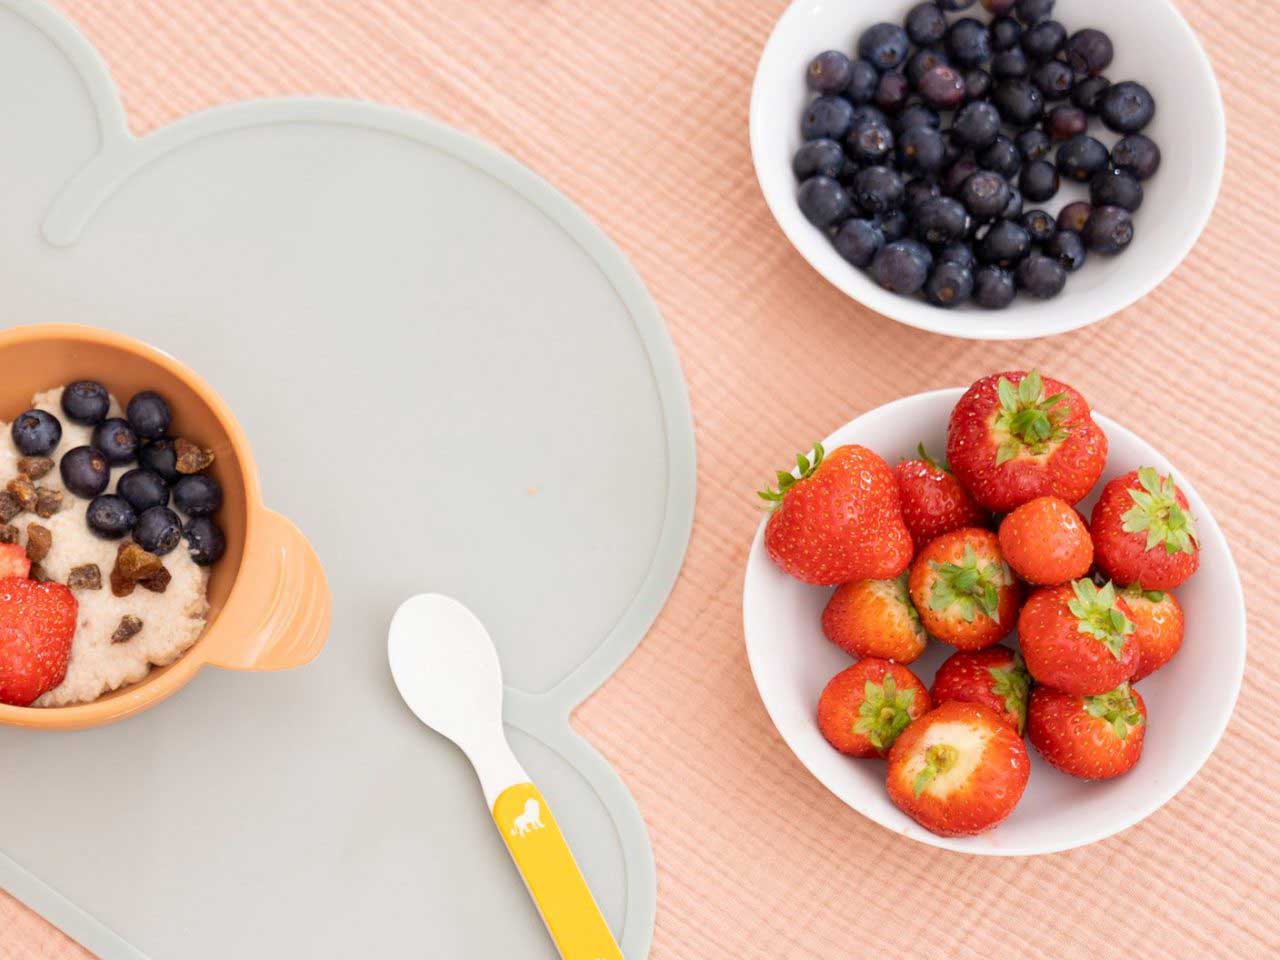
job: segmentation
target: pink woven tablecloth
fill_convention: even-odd
[[[748,92],[755,59],[785,0],[565,0],[203,3],[198,0],[65,0],[61,5],[106,56],[139,133],[215,103],[298,92],[356,97],[417,109],[493,142],[549,179],[589,212],[629,255],[659,303],[679,350],[692,395],[699,445],[699,508],[687,564],[666,612],[633,658],[577,715],[577,723],[619,768],[648,820],[660,876],[655,959],[886,956],[937,958],[1263,957],[1280,955],[1280,828],[1270,804],[1280,790],[1280,740],[1270,722],[1278,698],[1280,526],[1274,490],[1280,434],[1272,395],[1280,372],[1280,218],[1274,205],[1280,156],[1280,39],[1273,0],[1178,0],[1216,65],[1228,111],[1230,150],[1222,199],[1200,244],[1173,277],[1136,307],[1091,330],[1033,343],[982,345],[917,333],[859,308],[821,280],[788,245],[769,216],[754,181],[746,138]],[[777,737],[755,693],[740,638],[740,582],[746,550],[759,516],[751,492],[797,448],[870,406],[928,388],[962,384],[993,370],[1035,364],[1078,386],[1101,411],[1123,413],[1194,478],[1231,540],[1250,606],[1250,664],[1234,719],[1214,757],[1180,796],[1139,826],[1083,850],[1028,861],[954,856],[897,837],[848,810],[805,772]],[[85,953],[0,893],[0,960],[79,960]],[[750,845],[724,825],[751,823]]]

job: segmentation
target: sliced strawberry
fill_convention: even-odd
[[[819,728],[830,744],[842,753],[858,757],[882,756],[911,721],[927,712],[931,706],[928,690],[906,667],[883,660],[868,657],[830,679],[820,698],[817,713]]]
[[[931,458],[921,443],[918,447],[919,458],[901,461],[895,468],[902,501],[903,518],[911,533],[917,552],[942,534],[961,528],[984,526],[990,519],[963,488],[945,464],[940,464]]]
[[[16,544],[6,543],[0,545],[0,578],[7,577],[25,578],[29,576],[31,562],[24,548]]]
[[[925,650],[928,638],[907,592],[906,578],[905,573],[894,580],[862,580],[842,585],[835,590],[822,615],[823,632],[831,642],[857,658],[874,657],[905,664],[914,661]]]
[[[0,703],[25,707],[62,682],[65,675],[76,625],[78,604],[70,590],[61,584],[35,581],[16,577],[0,578]]]
[[[1026,602],[1019,617],[1019,640],[1027,668],[1036,681],[1078,696],[1098,695],[1113,689],[1133,675],[1139,664],[1139,644],[1132,638],[1135,631],[1130,608],[1110,583],[1099,589],[1091,580],[1077,580],[1070,584],[1037,590]]]
[[[1016,626],[1020,589],[1001,553],[996,534],[986,529],[966,528],[948,533],[928,544],[913,563],[908,582],[910,596],[928,633],[960,649],[973,650],[991,646],[1010,633]]]
[[[1188,501],[1171,476],[1162,476],[1153,468],[1145,467],[1112,480],[1105,486],[1093,510],[1091,524],[1098,566],[1105,576],[1125,585],[1140,584],[1146,589],[1163,591],[1176,588],[1197,570],[1199,558],[1199,543],[1194,520],[1189,511]]]
[[[1025,725],[1027,705],[1031,680],[1020,655],[1007,647],[999,645],[978,651],[958,651],[942,664],[936,673],[931,693],[932,702],[940,704],[951,700],[976,703],[987,707],[999,715],[1021,735]]]
[[[1133,767],[1141,756],[1146,726],[1147,711],[1141,695],[1126,682],[1101,695],[1080,697],[1047,687],[1037,687],[1032,694],[1029,707],[1028,734],[1031,742],[1049,763],[1070,775],[1087,779],[1106,779],[1121,775]]]

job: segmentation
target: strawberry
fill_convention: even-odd
[[[1093,542],[1080,515],[1071,504],[1059,497],[1037,497],[1019,506],[1002,521],[999,528],[999,542],[1004,557],[1014,572],[1030,583],[1047,586],[1061,584],[1085,576],[1092,566],[1094,553]]]
[[[1025,726],[1030,677],[1019,654],[1002,645],[976,651],[958,651],[945,661],[937,670],[930,697],[936,705],[953,700],[980,704],[992,710],[1021,735]]]
[[[948,427],[946,454],[956,477],[980,505],[994,512],[1007,512],[1036,497],[1052,495],[1074,504],[1087,495],[1104,469],[1108,447],[1106,437],[1093,420],[1089,405],[1074,388],[1033,371],[1026,373],[1017,371],[991,375],[975,382],[958,402],[951,415]]]
[[[863,580],[845,584],[836,589],[823,612],[822,625],[824,633],[829,640],[857,658],[874,657],[908,664],[920,656],[927,644],[927,636],[907,593],[906,578],[904,574],[893,580]]]
[[[1162,591],[1174,589],[1188,579],[1198,568],[1199,544],[1187,500],[1170,475],[1162,476],[1153,468],[1145,467],[1112,480],[1105,486],[1093,510],[1091,524],[1099,569],[1108,577],[1122,584],[1140,584],[1146,589]]]
[[[962,650],[975,650],[993,645],[1012,631],[1017,622],[1019,587],[1001,553],[996,533],[984,529],[965,528],[945,534],[928,544],[912,564],[908,583],[910,596],[928,633]]]
[[[1139,644],[1132,638],[1135,631],[1130,609],[1110,582],[1100,589],[1090,580],[1083,579],[1064,585],[1040,589],[1034,592],[1023,607],[1018,622],[1019,640],[1027,668],[1035,681],[1078,696],[1104,694],[1132,676],[1139,664]]]
[[[1139,664],[1132,678],[1133,683],[1143,679],[1169,662],[1178,651],[1182,643],[1184,632],[1184,616],[1181,606],[1172,593],[1146,590],[1135,585],[1125,589],[1121,594],[1130,609],[1130,616],[1136,628],[1133,637],[1139,647]]]
[[[817,713],[819,728],[830,744],[842,753],[857,757],[883,756],[899,735],[911,722],[929,711],[931,703],[927,689],[907,668],[881,659],[867,658],[842,671],[829,681],[820,698]]]
[[[1094,780],[1116,777],[1130,770],[1141,756],[1146,726],[1147,711],[1142,696],[1126,682],[1101,695],[1081,697],[1048,687],[1038,686],[1031,695],[1028,720],[1028,732],[1031,742],[1047,761],[1064,772],[1077,777]]]
[[[914,722],[899,736],[889,753],[886,784],[893,803],[927,829],[942,836],[969,836],[989,830],[1007,818],[1021,798],[1029,777],[1029,757],[1021,737],[995,712],[979,704],[949,700]]]
[[[24,548],[15,543],[0,544],[0,578],[9,577],[25,578],[29,576],[31,562]]]
[[[35,581],[16,577],[0,578],[0,703],[25,707],[62,682],[65,675],[76,625],[78,604],[70,590],[61,584]]]
[[[918,448],[919,458],[901,461],[895,468],[902,502],[903,518],[910,532],[917,551],[942,534],[961,528],[983,526],[991,519],[974,501],[955,478],[948,467],[932,460],[921,443]]]
[[[897,483],[891,468],[879,455],[859,445],[841,446],[825,457],[822,445],[815,445],[812,461],[803,455],[797,457],[799,476],[778,472],[779,489],[762,491],[759,496],[775,505],[765,529],[764,542],[770,557],[788,574],[805,582],[830,586],[862,579],[893,579],[907,568],[913,553],[912,541],[902,517]]]

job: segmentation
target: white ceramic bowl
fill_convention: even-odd
[[[778,570],[763,549],[763,522],[749,554],[744,589],[744,631],[751,669],[764,704],[780,734],[802,763],[847,805],[889,829],[925,843],[967,853],[1014,856],[1055,852],[1102,840],[1144,819],[1176,794],[1207,760],[1225,729],[1238,694],[1245,662],[1246,628],[1244,599],[1237,571],[1223,534],[1189,480],[1173,471],[1187,497],[1201,537],[1201,568],[1176,594],[1187,616],[1184,646],[1169,664],[1138,684],[1150,712],[1143,757],[1130,773],[1111,781],[1087,782],[1067,776],[1042,761],[1031,746],[1032,768],[1027,792],[1009,819],[993,831],[971,838],[943,838],[928,832],[894,807],[884,790],[885,762],[849,758],[835,751],[822,737],[816,722],[816,704],[827,681],[854,661],[823,636],[819,617],[832,590],[803,584]],[[882,454],[891,464],[911,456],[919,439],[936,455],[943,454],[948,416],[963,390],[949,389],[911,396],[875,409],[836,431],[823,442],[827,450],[857,442]],[[1147,464],[1167,473],[1174,467],[1148,443],[1110,419],[1094,413],[1111,446],[1107,466],[1094,493],[1080,505],[1087,516],[1102,485],[1111,478]],[[929,687],[937,668],[955,649],[931,639],[927,652],[909,668]]]
[[[750,107],[750,138],[755,169],[767,204],[790,241],[818,272],[853,299],[889,317],[929,331],[974,339],[1021,339],[1057,334],[1096,322],[1134,303],[1166,278],[1191,249],[1207,221],[1218,194],[1225,157],[1225,120],[1218,87],[1208,60],[1190,28],[1170,0],[1058,0],[1054,14],[1071,31],[1091,26],[1105,29],[1114,40],[1115,61],[1105,74],[1113,80],[1134,79],[1146,84],[1157,101],[1157,114],[1145,132],[1159,143],[1164,158],[1159,172],[1144,184],[1145,201],[1135,215],[1135,240],[1119,257],[1094,256],[1072,276],[1061,296],[1045,303],[1021,296],[1003,312],[967,306],[949,311],[881,289],[866,273],[841,259],[824,233],[805,220],[798,207],[791,160],[800,143],[799,118],[810,97],[804,78],[809,59],[826,48],[852,53],[863,29],[881,20],[899,23],[916,0],[795,0],[779,21],[765,47],[756,72]],[[1043,207],[1055,214],[1067,202],[1088,198],[1085,188],[1070,183]],[[1094,119],[1089,131],[1110,147],[1118,138]],[[952,16],[989,17],[979,5]]]

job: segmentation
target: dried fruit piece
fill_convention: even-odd
[[[164,593],[172,579],[171,575],[167,569],[161,566],[160,570],[153,574],[138,581],[139,585],[148,590],[155,593]]]
[[[6,487],[7,492],[15,498],[22,510],[33,511],[37,503],[37,495],[36,490],[29,478],[23,475],[19,475],[9,482]]]
[[[162,563],[157,556],[146,551],[135,543],[130,542],[125,544],[118,550],[116,568],[121,571],[122,575],[135,582],[155,574],[162,568]]]
[[[22,513],[24,508],[16,497],[8,491],[0,491],[0,522],[7,523],[15,517]]]
[[[49,576],[41,564],[36,562],[32,562],[28,575],[29,579],[39,582],[51,582],[53,578]]]
[[[98,590],[102,589],[102,581],[101,570],[97,564],[90,563],[78,566],[71,569],[68,576],[67,586],[73,589]]]
[[[35,523],[29,523],[27,527],[27,538],[26,553],[33,563],[37,563],[47,557],[50,551],[52,543],[52,532],[45,526]]]
[[[63,492],[47,488],[40,487],[36,489],[37,499],[35,511],[40,517],[47,519],[60,510],[63,504]]]
[[[17,527],[11,524],[5,523],[0,526],[0,544],[12,544],[17,543],[19,532]]]
[[[135,616],[131,615],[124,615],[111,637],[112,644],[125,642],[140,632],[143,626],[143,621]]]
[[[176,459],[176,470],[182,474],[195,474],[209,467],[214,461],[214,455],[213,451],[181,438],[174,440]]]
[[[18,460],[18,470],[34,481],[42,478],[52,470],[54,463],[52,458],[37,456],[24,456]]]

